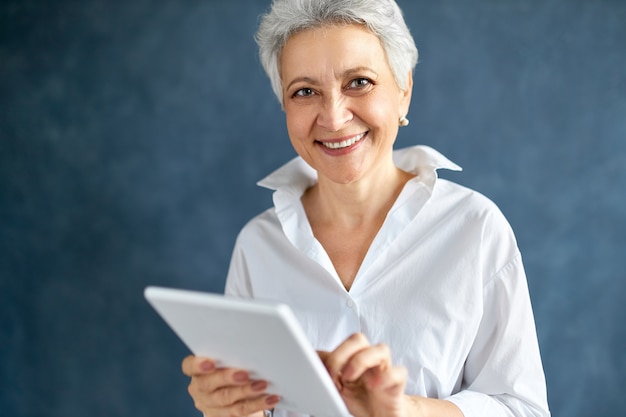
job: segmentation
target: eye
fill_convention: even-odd
[[[308,97],[313,95],[314,93],[314,91],[310,88],[302,88],[294,92],[293,97]]]
[[[371,80],[367,78],[357,78],[353,80],[349,83],[349,88],[356,89],[362,89],[368,87],[372,84]]]

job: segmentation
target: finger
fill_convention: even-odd
[[[397,366],[395,367],[391,367],[383,372],[377,371],[378,372],[366,373],[363,377],[363,381],[366,387],[370,390],[392,396],[403,394],[406,385],[407,371],[404,367]]]
[[[189,395],[193,398],[195,405],[199,410],[229,407],[238,402],[259,397],[266,394],[265,391],[268,386],[268,382],[261,380],[251,380],[245,383],[238,385],[229,385],[231,370],[217,370],[216,372],[206,375],[193,377],[191,382],[188,387]]]
[[[215,362],[209,358],[199,357],[192,355],[190,355],[183,359],[181,366],[183,374],[189,376],[198,375],[210,372],[215,369]]]
[[[233,368],[219,368],[209,373],[203,374],[195,374],[189,386],[194,390],[195,393],[210,393],[222,388],[233,386],[242,386],[248,384],[250,381],[249,373],[244,370]]]
[[[276,395],[263,395],[253,398],[246,399],[238,402],[227,407],[220,407],[216,408],[210,407],[203,409],[198,409],[208,415],[219,417],[244,416],[252,414],[267,409],[274,408],[280,400],[280,397]]]
[[[211,404],[214,407],[227,407],[240,402],[259,397],[265,394],[268,385],[267,381],[259,380],[250,381],[244,385],[236,386],[231,386],[218,389],[212,392],[207,398],[207,402]]]
[[[325,363],[326,367],[333,378],[339,377],[343,369],[348,362],[350,358],[360,351],[369,347],[369,342],[363,334],[355,333],[349,337],[334,350],[326,355],[324,363]]]
[[[369,370],[373,368],[377,368],[377,372],[383,372],[391,366],[391,353],[387,345],[382,344],[378,344],[373,346],[370,346],[357,352],[351,357],[349,359],[342,370],[342,382],[352,382],[358,379]]]

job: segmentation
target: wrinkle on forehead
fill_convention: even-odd
[[[308,29],[293,35],[282,50],[280,62],[280,71],[283,84],[288,83],[286,89],[298,79],[318,84],[324,81],[330,81],[344,78],[360,71],[368,71],[370,76],[378,77],[382,60],[387,67],[386,70],[390,70],[385,53],[379,38],[365,27],[358,25],[326,25],[326,26]],[[285,74],[292,71],[285,71],[285,58],[288,54],[289,66],[304,67],[293,70],[300,73],[286,75],[291,79],[285,79]],[[320,60],[305,66],[298,64],[310,60],[311,53],[320,59]],[[331,46],[326,43],[335,41],[334,37],[340,37],[344,37],[341,42],[335,42]],[[332,30],[344,28],[349,31],[336,32]],[[378,47],[372,47],[372,43],[376,43]]]

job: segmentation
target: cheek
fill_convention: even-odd
[[[298,127],[299,125],[294,117],[287,115],[286,118],[286,122],[287,132],[291,142],[295,144],[299,139],[297,138],[301,137],[302,133]]]
[[[367,123],[379,128],[386,128],[390,126],[390,124],[397,123],[399,118],[397,114],[397,110],[389,100],[376,100],[362,107],[361,112],[359,116]]]
[[[311,130],[312,120],[314,120],[306,109],[300,108],[285,108],[286,124],[289,136],[294,140],[301,140],[305,138]]]
[[[303,124],[298,117],[296,117],[290,113],[286,113],[286,124],[288,136],[292,146],[297,153],[301,155],[304,148],[304,144],[308,136],[305,129],[303,128]]]
[[[372,127],[382,132],[386,132],[392,129],[394,125],[398,123],[398,116],[395,116],[395,112],[390,111],[389,107],[381,106],[373,106],[368,108],[367,112],[362,115],[363,120]]]

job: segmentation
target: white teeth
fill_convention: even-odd
[[[345,140],[340,142],[322,142],[323,145],[328,148],[333,149],[338,149],[345,148],[351,146],[360,140],[365,136],[365,132],[360,134],[350,139]]]

